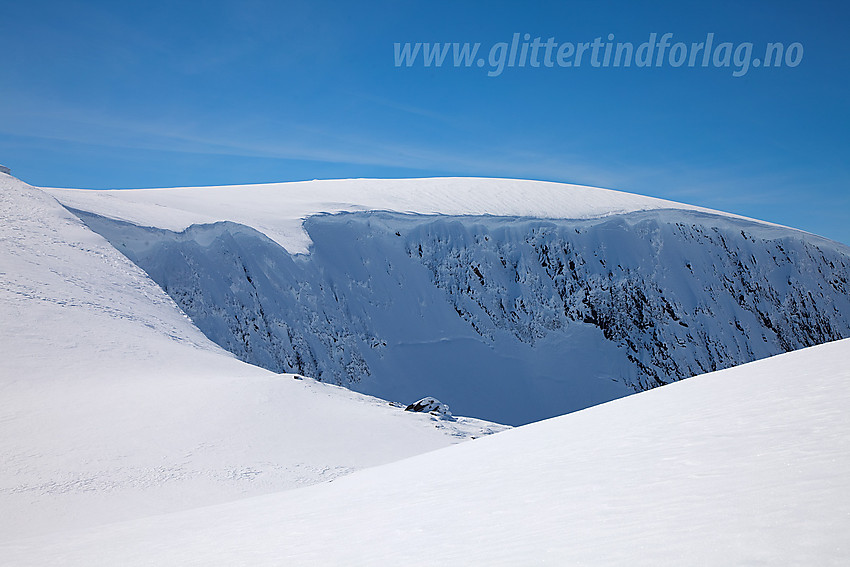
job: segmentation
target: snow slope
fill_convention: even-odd
[[[0,555],[8,565],[366,565],[406,563],[476,565],[846,565],[850,560],[850,381],[850,340],[842,340],[701,376],[565,416],[517,428],[498,435],[356,473],[333,482],[207,508],[0,545]]]
[[[850,336],[850,247],[795,230],[651,198],[600,189],[540,182],[491,179],[421,179],[417,180],[339,180],[255,186],[108,191],[50,190],[83,220],[146,271],[179,304],[206,336],[244,361],[280,372],[296,372],[387,399],[412,400],[433,394],[458,412],[504,423],[521,424],[570,412],[683,378]]]
[[[411,413],[382,401],[308,379],[274,373],[245,364],[208,340],[154,281],[46,193],[0,173],[0,472],[0,540],[202,506],[322,481],[362,468],[439,448],[501,427],[461,417],[454,422]]]

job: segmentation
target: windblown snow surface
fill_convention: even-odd
[[[543,182],[489,179],[420,179],[416,180],[340,180],[251,186],[110,191],[51,190],[52,194],[149,274],[211,340],[245,361],[279,372],[295,372],[383,398],[410,401],[431,395],[450,405],[453,411],[503,423],[521,424],[570,412],[695,375],[850,336],[850,248],[807,233],[704,209],[615,191]]]
[[[0,556],[13,565],[386,565],[391,564],[466,565],[846,565],[850,560],[850,391],[850,340],[843,340],[700,376],[572,414],[506,431],[493,436],[356,473],[332,482],[207,508],[0,545]]]
[[[386,463],[504,428],[464,417],[453,421],[409,412],[380,400],[306,378],[278,374],[241,362],[208,340],[154,281],[46,193],[0,173],[0,491],[0,541],[190,508],[326,481],[361,468]],[[3,550],[0,564],[16,564]]]

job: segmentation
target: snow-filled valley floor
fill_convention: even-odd
[[[246,187],[97,192],[39,189],[0,173],[0,565],[380,565],[414,561],[428,565],[612,565],[847,564],[850,560],[850,338],[766,358],[770,353],[846,336],[848,247],[787,229],[654,199],[597,189],[507,180],[465,180],[471,189],[459,192],[459,180],[347,181]],[[285,264],[306,287],[267,329],[343,291],[349,300],[296,321],[312,330],[369,320],[368,332],[326,350],[334,357],[356,344],[380,352],[388,335],[408,341],[384,359],[398,362],[414,343],[423,349],[415,365],[468,364],[465,371],[441,376],[446,390],[487,405],[489,399],[523,400],[522,382],[482,396],[490,368],[476,364],[489,353],[517,359],[532,343],[488,342],[488,337],[533,337],[535,348],[585,350],[625,374],[631,346],[659,345],[662,364],[719,365],[742,353],[757,360],[514,429],[474,418],[445,419],[324,382],[246,364],[211,340],[209,328],[239,313],[240,301],[289,288],[291,280],[260,286],[261,279]],[[193,303],[179,304],[180,263],[157,266],[163,252],[182,257],[189,279],[225,278],[197,289],[230,291],[220,297],[190,296],[215,316],[204,334],[186,314]],[[578,381],[573,389],[595,403],[627,394],[626,384],[607,380],[604,390]],[[305,268],[306,256],[334,238],[350,240],[317,268]],[[512,292],[538,304],[493,318],[493,307]],[[431,318],[426,330],[445,333],[435,341],[398,318],[405,313]],[[437,286],[403,293],[413,272],[433,276]],[[560,338],[534,335],[555,321],[571,331]],[[474,226],[458,229],[458,218],[422,218],[433,213],[477,217]],[[669,275],[668,266],[688,270],[703,288]],[[652,282],[655,297],[630,294],[636,282]],[[211,266],[192,246],[223,250]],[[639,323],[642,331],[610,345],[610,337]],[[610,301],[616,279],[621,277],[625,304]],[[504,226],[490,215],[536,218]],[[582,309],[605,304],[620,320]],[[585,278],[606,292],[598,297],[579,285]],[[479,351],[465,362],[461,346],[473,343]],[[670,234],[682,235],[689,245],[667,246]],[[540,225],[538,219],[566,219],[576,224]],[[610,247],[612,233],[629,245]],[[476,387],[452,384],[467,375]],[[711,321],[734,316],[716,330]]]

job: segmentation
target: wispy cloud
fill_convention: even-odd
[[[347,131],[339,127],[318,126],[314,123],[290,123],[269,125],[269,121],[242,118],[240,122],[160,119],[130,119],[90,109],[62,104],[39,104],[30,99],[28,104],[15,104],[16,113],[0,113],[0,133],[35,139],[53,140],[103,147],[214,155],[223,155],[382,166],[415,170],[436,170],[460,174],[538,178],[584,182],[591,179],[604,180],[607,185],[615,185],[621,176],[614,175],[602,168],[582,162],[578,157],[554,156],[528,151],[517,151],[494,144],[485,151],[475,148],[411,143],[407,140],[361,132]]]

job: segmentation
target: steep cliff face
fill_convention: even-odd
[[[82,219],[151,275],[209,338],[248,362],[278,371],[296,372],[406,403],[430,394],[448,403],[455,412],[515,424],[557,415],[690,376],[850,335],[850,248],[793,230],[693,211],[659,210],[616,215],[594,220],[547,220],[528,218],[417,215],[367,212],[312,216],[303,225],[312,242],[309,254],[292,254],[252,228],[228,222],[193,226],[182,232],[145,228],[77,211]]]
[[[623,377],[628,385],[639,391],[682,378],[845,337],[850,330],[850,258],[847,247],[791,231],[694,213],[652,212],[627,215],[601,221],[576,223],[564,222],[506,221],[497,226],[457,224],[453,229],[459,240],[439,222],[419,226],[408,252],[430,268],[435,285],[447,291],[459,314],[489,340],[494,340],[489,328],[507,329],[519,342],[531,343],[580,322],[599,328],[606,339],[625,349],[637,373]]]

